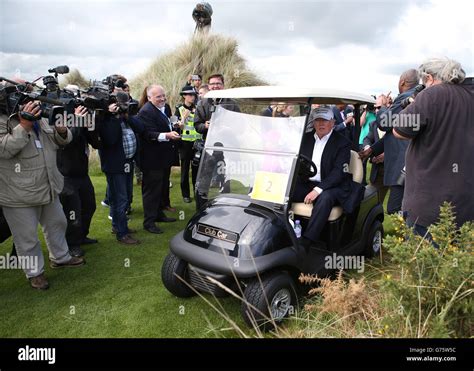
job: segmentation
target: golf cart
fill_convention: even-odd
[[[312,124],[308,120],[312,104],[353,104],[357,139],[361,105],[375,103],[371,96],[332,90],[274,87],[267,86],[229,89],[209,92],[205,97],[214,100],[213,113],[201,160],[196,187],[196,196],[207,200],[189,221],[185,229],[176,235],[170,242],[170,252],[163,263],[162,278],[165,287],[176,297],[190,297],[201,291],[220,297],[228,295],[228,288],[242,298],[242,315],[247,324],[265,327],[280,322],[296,307],[299,290],[298,277],[301,273],[315,274],[324,278],[335,271],[325,263],[327,256],[372,256],[380,251],[383,233],[383,210],[374,187],[367,186],[360,205],[350,214],[344,213],[342,207],[334,206],[322,234],[322,244],[306,249],[299,244],[294,228],[294,221],[299,220],[304,231],[313,206],[291,201],[298,173],[304,168],[314,174],[317,169],[310,159],[299,154],[304,133],[312,130]],[[293,115],[288,117],[266,117],[260,113],[270,104],[294,107]],[[362,163],[355,151],[351,151],[349,170],[355,182],[361,183],[363,175]],[[220,98],[232,98],[237,102],[241,112],[229,111]]]

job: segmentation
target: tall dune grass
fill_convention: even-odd
[[[178,103],[180,98],[179,93],[186,82],[189,74],[201,74],[205,83],[208,76],[214,73],[222,73],[225,77],[226,88],[262,85],[267,84],[248,69],[246,61],[238,52],[238,42],[234,38],[213,34],[208,35],[194,35],[186,42],[169,52],[159,57],[151,64],[149,68],[130,82],[132,95],[137,98],[148,84],[160,84],[166,89],[169,103],[173,105]]]

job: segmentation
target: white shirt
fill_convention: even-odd
[[[161,107],[162,108],[157,107],[163,114],[166,118],[167,116],[169,126],[171,131],[172,131],[172,126],[170,121],[165,112],[165,106]],[[170,140],[166,138],[166,133],[160,133],[158,137],[158,141],[168,141]]]
[[[312,160],[317,168],[317,174],[309,179],[312,181],[321,182],[321,161],[323,152],[326,145],[329,139],[332,134],[333,130],[331,130],[328,134],[324,136],[320,139],[316,133],[314,134],[315,142],[313,151]],[[315,186],[314,190],[320,194],[324,191],[320,188]]]

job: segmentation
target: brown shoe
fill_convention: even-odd
[[[176,212],[176,208],[169,206],[166,207],[162,209],[165,211],[172,212]]]
[[[72,258],[68,261],[64,263],[58,263],[51,261],[50,262],[50,267],[53,268],[71,267],[75,267],[84,265],[85,263],[85,259],[81,257],[70,257]]]
[[[126,245],[136,245],[140,244],[140,241],[134,238],[127,234],[123,237],[119,239],[118,238],[118,243],[119,242]]]
[[[127,234],[132,234],[137,233],[137,231],[133,229],[128,228]],[[112,229],[111,233],[113,234],[117,234],[117,231],[113,226]]]
[[[45,274],[41,274],[38,276],[29,278],[30,284],[32,288],[40,290],[45,290],[49,288],[49,284],[44,275]]]

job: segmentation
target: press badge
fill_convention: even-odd
[[[43,148],[41,143],[40,140],[36,139],[35,142],[36,147],[37,149],[41,149]]]

